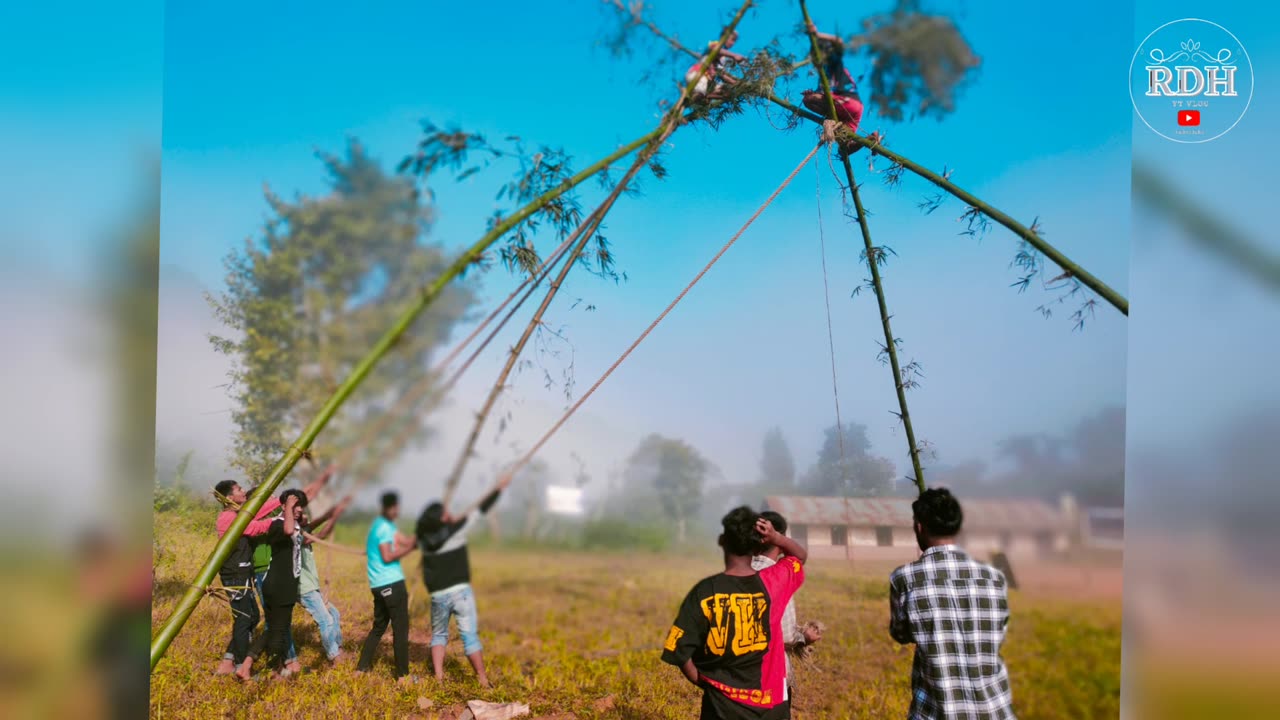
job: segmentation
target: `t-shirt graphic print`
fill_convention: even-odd
[[[786,557],[774,565],[750,576],[732,576],[721,573],[704,579],[695,585],[685,598],[664,643],[662,660],[678,667],[691,658],[704,683],[704,705],[709,703],[716,716],[727,718],[760,718],[787,700],[786,658],[781,623],[786,605],[804,580],[803,566],[794,558]]]

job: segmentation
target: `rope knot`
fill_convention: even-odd
[[[824,144],[829,144],[836,141],[836,129],[841,125],[837,121],[828,119],[823,122],[822,127],[821,139]]]

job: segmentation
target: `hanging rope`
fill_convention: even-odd
[[[331,549],[348,554],[362,556],[366,555],[365,551],[336,543],[316,537],[308,533],[304,533],[304,537],[313,544]]]
[[[567,421],[692,289],[721,257],[728,251],[754,222],[774,201],[812,159],[823,145],[821,143],[815,146],[734,235],[725,244],[694,278],[603,374],[521,458],[504,472],[504,476],[512,476],[530,462],[536,454],[545,444]],[[463,515],[470,514],[478,505],[477,501]]]
[[[840,409],[832,323],[830,305],[828,275],[825,253],[825,242],[821,206],[821,172],[819,166],[815,163],[815,169],[817,208],[824,290],[824,297],[829,344],[833,393],[837,425],[839,450],[842,470],[846,459],[843,438],[843,430]],[[828,141],[827,136],[824,132],[823,141],[825,145]]]
[[[830,307],[828,275],[825,254],[825,237],[821,206],[821,168],[815,163],[817,211],[821,252],[829,345],[832,371],[833,394],[836,417],[842,481],[847,480],[847,460],[845,452],[842,421],[839,401],[833,333]],[[845,514],[846,526],[845,551],[847,560],[852,564],[857,563],[852,554],[848,533],[853,529],[853,521],[848,490],[846,489],[842,497]],[[830,143],[834,141],[834,135],[829,126],[822,134],[823,143],[828,146],[828,162],[831,162]],[[850,593],[856,599],[858,592],[857,580],[855,576]],[[863,647],[863,628],[858,624],[859,647]],[[823,632],[819,622],[818,632]]]

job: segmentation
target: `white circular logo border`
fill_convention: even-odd
[[[1243,43],[1232,33],[1224,27],[1211,21],[1200,18],[1183,18],[1165,23],[1149,33],[1137,47],[1131,60],[1129,71],[1129,93],[1132,105],[1139,118],[1153,133],[1169,141],[1181,144],[1200,144],[1210,142],[1224,136],[1237,126],[1246,114],[1251,104],[1255,83],[1254,71],[1250,57]],[[1213,137],[1201,140],[1182,140],[1170,137],[1155,129],[1146,119],[1139,108],[1133,93],[1133,67],[1142,48],[1150,38],[1163,29],[1171,25],[1182,22],[1199,22],[1212,25],[1228,35],[1239,45],[1248,65],[1250,73],[1250,92],[1244,109],[1234,123],[1225,130]]]

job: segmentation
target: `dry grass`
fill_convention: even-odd
[[[659,646],[681,598],[694,581],[716,569],[715,553],[697,557],[510,551],[495,548],[471,551],[481,633],[495,689],[484,692],[478,688],[454,638],[444,684],[428,679],[416,687],[400,687],[391,679],[389,631],[374,672],[358,678],[352,664],[328,669],[311,619],[300,606],[294,614],[295,640],[308,675],[246,686],[211,674],[227,642],[230,624],[227,607],[208,599],[201,604],[152,677],[151,712],[156,718],[423,717],[471,699],[530,703],[534,716],[573,712],[578,718],[688,718],[697,712],[698,697],[676,670],[659,662]],[[801,621],[813,618],[827,623],[827,634],[813,662],[797,667],[795,718],[868,718],[905,717],[912,650],[895,645],[886,634],[887,590],[883,577],[855,578],[845,561],[814,561],[797,605]],[[1004,655],[1013,681],[1019,718],[1116,718],[1119,706],[1120,608],[1119,597],[1084,598],[1029,592],[1012,594],[1013,615]],[[167,617],[188,580],[213,545],[191,522],[158,514],[155,530],[172,552],[158,569],[152,626]],[[317,550],[326,593],[342,612],[345,650],[356,653],[372,617],[361,557]],[[413,561],[408,562],[412,625],[411,671],[430,677],[428,599]],[[431,712],[418,709],[422,696],[434,702]]]

